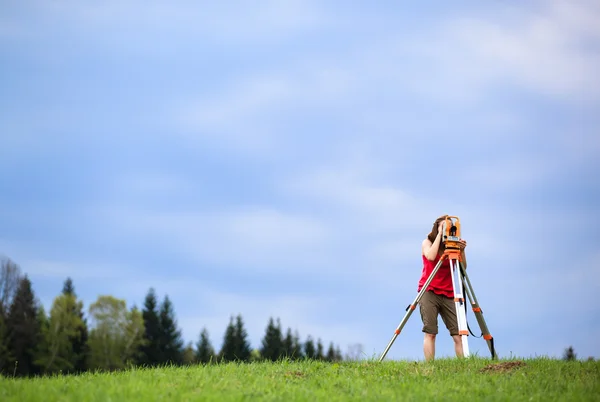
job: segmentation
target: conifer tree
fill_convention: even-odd
[[[563,356],[563,360],[569,361],[576,360],[577,356],[572,346],[570,346],[564,351]]]
[[[326,360],[331,362],[336,361],[336,353],[335,351],[333,342],[330,342],[327,352],[326,356]]]
[[[66,295],[69,295],[76,296],[75,293],[74,286],[71,278],[69,277],[68,276],[63,285],[63,288],[62,293]]]
[[[6,325],[6,321],[4,317],[4,314],[1,310],[4,308],[0,304],[0,378],[5,374],[5,370],[8,371],[9,362],[15,361],[11,354],[8,342],[8,328]]]
[[[316,359],[320,360],[324,360],[324,348],[321,339],[319,338],[317,343],[316,358]]]
[[[177,323],[174,311],[173,306],[168,296],[165,296],[161,305],[159,315],[161,348],[164,355],[164,363],[171,364],[182,364],[182,358],[184,343],[182,339],[181,331],[177,327]]]
[[[311,336],[309,335],[305,343],[304,348],[304,352],[307,359],[316,359],[317,356],[315,347],[314,342]]]
[[[87,364],[89,357],[89,350],[88,339],[89,335],[88,330],[87,320],[84,315],[84,311],[83,302],[77,299],[77,295],[71,278],[67,278],[63,286],[62,294],[73,297],[73,304],[69,303],[70,311],[76,318],[72,318],[77,322],[75,333],[70,336],[74,361],[73,364],[73,368],[69,371],[76,373],[80,373],[87,370]]]
[[[285,353],[284,348],[281,331],[280,322],[278,318],[277,325],[273,322],[273,318],[270,318],[267,326],[265,335],[262,341],[262,347],[260,351],[262,358],[273,361],[280,359]]]
[[[230,320],[225,332],[223,341],[221,349],[219,355],[220,360],[224,362],[228,362],[236,360],[236,335],[235,337],[236,331],[233,318],[234,317],[230,317]]]
[[[336,348],[335,353],[336,361],[341,361],[343,360],[343,356],[341,351],[339,345]]]
[[[251,354],[251,347],[247,339],[248,335],[244,326],[243,320],[241,315],[236,316],[235,334],[234,332],[235,348],[235,355],[237,360],[244,361],[249,361]]]
[[[302,343],[301,343],[299,334],[297,330],[296,330],[293,337],[292,348],[292,355],[295,360],[298,360],[303,359],[304,356]]]
[[[17,376],[26,376],[39,374],[39,370],[35,363],[35,350],[41,338],[37,304],[35,300],[31,282],[26,274],[20,281],[9,310],[6,322],[8,329],[8,344],[10,353],[15,361],[8,364],[16,364],[14,372]]]
[[[208,330],[204,327],[202,331],[201,331],[199,340],[197,344],[196,355],[196,361],[199,363],[204,364],[212,362],[215,360],[215,352],[210,342]]]
[[[287,327],[286,335],[283,340],[283,346],[284,356],[288,358],[289,359],[293,359],[295,358],[294,353],[294,339],[293,337],[291,328]]]
[[[52,352],[49,336],[50,334],[50,322],[49,318],[46,314],[44,307],[40,305],[37,311],[37,319],[40,335],[37,343],[34,348],[34,363],[38,368],[40,374],[52,373],[55,370],[47,368],[46,361]]]
[[[188,342],[188,343],[183,350],[182,355],[182,364],[187,366],[192,365],[196,363],[196,357],[195,353],[194,348],[191,342]]]
[[[154,288],[150,288],[145,298],[142,314],[144,323],[144,333],[145,343],[141,346],[139,363],[148,366],[155,366],[162,363],[166,360],[162,349],[161,340],[161,328],[156,295]]]
[[[0,378],[4,373],[5,369],[7,369],[9,362],[15,361],[14,360],[11,355],[8,342],[9,341],[8,334],[8,328],[6,324],[5,314],[3,310],[2,304],[0,304]]]

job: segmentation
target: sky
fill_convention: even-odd
[[[31,279],[36,296],[47,311],[69,276],[86,309],[101,295],[110,294],[140,308],[149,289],[172,300],[184,342],[196,342],[204,327],[218,350],[231,315],[242,314],[252,347],[258,349],[270,317],[280,318],[282,327],[340,347],[342,353],[361,351],[360,358],[379,358],[416,294],[422,267],[421,244],[438,215],[448,214],[460,217],[471,282],[500,357],[560,357],[570,345],[580,358],[600,357],[600,264],[598,217],[600,201],[600,24],[600,5],[595,1],[371,2],[313,1],[44,1],[0,1],[0,253],[17,263]],[[389,351],[387,359],[422,360],[423,332],[417,309]],[[453,357],[453,343],[440,318],[436,357]],[[468,337],[471,354],[490,356],[484,339]],[[476,336],[481,332],[471,311],[467,320]]]

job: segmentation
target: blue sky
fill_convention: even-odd
[[[87,308],[100,294],[112,294],[140,307],[150,286],[172,298],[185,341],[195,341],[206,326],[214,346],[219,347],[230,315],[243,314],[253,347],[258,347],[269,317],[279,317],[283,325],[346,350],[361,343],[366,358],[380,355],[414,297],[421,270],[420,244],[437,216],[445,213],[461,217],[471,280],[501,356],[559,356],[571,344],[580,357],[600,357],[600,309],[595,297],[600,291],[600,244],[598,240],[600,123],[600,28],[600,7],[592,1],[494,2],[433,2],[348,5],[347,1],[225,2],[58,1],[2,2],[0,17],[0,252],[14,260],[31,278],[37,296],[47,309],[69,275]],[[414,313],[387,356],[394,359],[422,359],[421,322]],[[440,319],[437,356],[453,356],[452,343]],[[489,355],[484,340],[470,338],[471,352]]]

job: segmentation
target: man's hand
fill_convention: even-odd
[[[438,224],[438,235],[441,235],[443,230],[443,226],[445,222],[446,221],[440,221]]]

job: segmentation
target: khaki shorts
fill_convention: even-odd
[[[429,334],[438,334],[438,323],[437,316],[440,314],[450,335],[459,335],[458,326],[454,299],[449,297],[437,294],[431,291],[426,291],[419,302],[421,316],[423,324],[423,328],[422,331]]]

